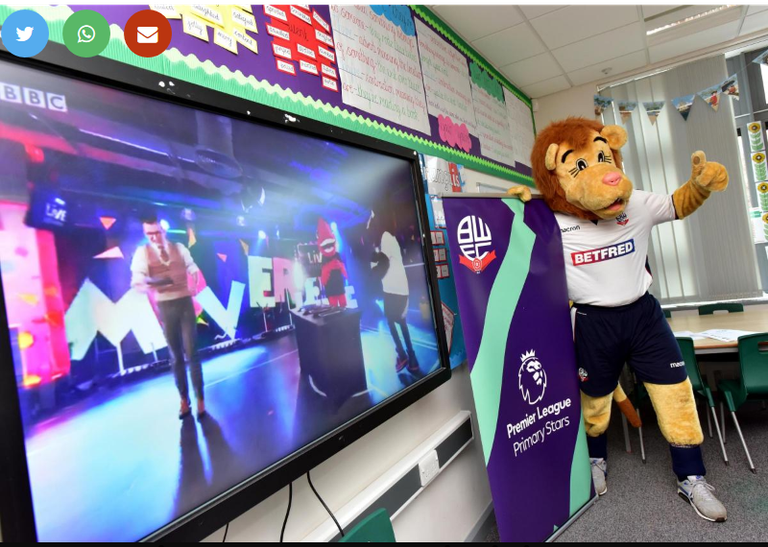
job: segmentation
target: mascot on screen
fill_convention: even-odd
[[[647,264],[648,239],[654,225],[690,216],[714,192],[724,191],[728,183],[728,173],[720,163],[708,162],[703,152],[697,151],[691,156],[691,178],[670,196],[636,190],[623,172],[620,149],[627,142],[627,133],[622,127],[579,118],[570,118],[550,125],[538,134],[531,156],[534,180],[545,201],[554,212],[562,234],[569,296],[573,303],[574,335],[583,411],[595,489],[600,496],[606,492],[606,430],[609,422],[612,400],[622,368],[626,362],[646,387],[657,415],[661,432],[670,445],[673,467],[678,480],[678,492],[703,519],[719,522],[726,521],[726,509],[713,495],[714,488],[704,480],[705,470],[700,446],[703,438],[691,385],[679,347],[657,300],[647,292],[653,280]],[[515,187],[508,192],[527,202],[531,195],[528,187]]]
[[[347,277],[346,268],[338,252],[338,244],[335,235],[329,223],[321,217],[318,222],[317,233],[317,245],[322,256],[321,275],[321,281],[330,306],[343,308],[347,306],[345,291],[345,281]]]

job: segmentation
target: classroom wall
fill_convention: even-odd
[[[519,185],[508,180],[497,177],[473,170],[464,168],[462,175],[463,180],[465,184],[463,191],[473,193],[478,192],[478,183],[482,186],[480,191],[487,192],[494,191],[499,192],[503,192],[511,187]],[[531,188],[533,193],[538,193],[535,189]]]
[[[549,123],[571,116],[582,116],[594,120],[594,96],[596,92],[596,85],[592,83],[575,87],[543,97],[538,99],[538,110],[534,112],[535,123],[537,131],[544,129]]]
[[[453,379],[311,471],[313,483],[333,512],[340,508],[462,410],[470,410],[474,416],[475,412],[467,366],[463,365],[453,371]],[[397,541],[463,542],[471,534],[491,502],[490,490],[478,437],[407,507],[393,521]],[[230,524],[227,541],[278,541],[288,501],[287,486]],[[328,516],[302,477],[294,483],[293,504],[285,536],[285,541],[299,541],[321,524]],[[209,537],[206,541],[222,541],[224,529]]]

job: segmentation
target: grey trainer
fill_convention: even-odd
[[[607,474],[607,463],[605,459],[601,458],[590,458],[592,477],[596,493],[601,496],[607,492],[606,478]]]
[[[701,476],[689,476],[685,481],[678,481],[678,492],[681,497],[690,503],[698,515],[706,520],[714,522],[724,522],[727,518],[727,513],[725,508],[721,502],[714,497],[713,493],[715,488],[711,485]]]

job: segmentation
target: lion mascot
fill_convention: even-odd
[[[670,196],[636,190],[623,172],[620,150],[627,140],[627,132],[621,127],[581,118],[569,118],[552,124],[538,134],[531,156],[534,181],[544,200],[554,212],[562,234],[569,298],[573,301],[574,337],[583,412],[595,489],[600,496],[606,493],[607,457],[606,432],[621,370],[626,362],[647,388],[663,435],[670,445],[673,468],[678,480],[678,492],[702,518],[720,523],[726,520],[726,509],[713,495],[714,489],[704,478],[706,472],[700,447],[703,439],[691,385],[679,347],[657,300],[647,292],[653,278],[647,264],[648,239],[654,226],[689,216],[700,207],[712,192],[724,191],[728,183],[728,174],[723,165],[707,161],[703,151],[694,152],[690,179]],[[530,200],[530,189],[520,186],[508,191],[524,201]]]

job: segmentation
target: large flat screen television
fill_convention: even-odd
[[[197,86],[103,59],[78,59],[51,42],[38,60],[20,60],[0,51],[0,450],[0,518],[4,539],[72,541],[200,540],[444,382],[450,375],[416,153]]]

